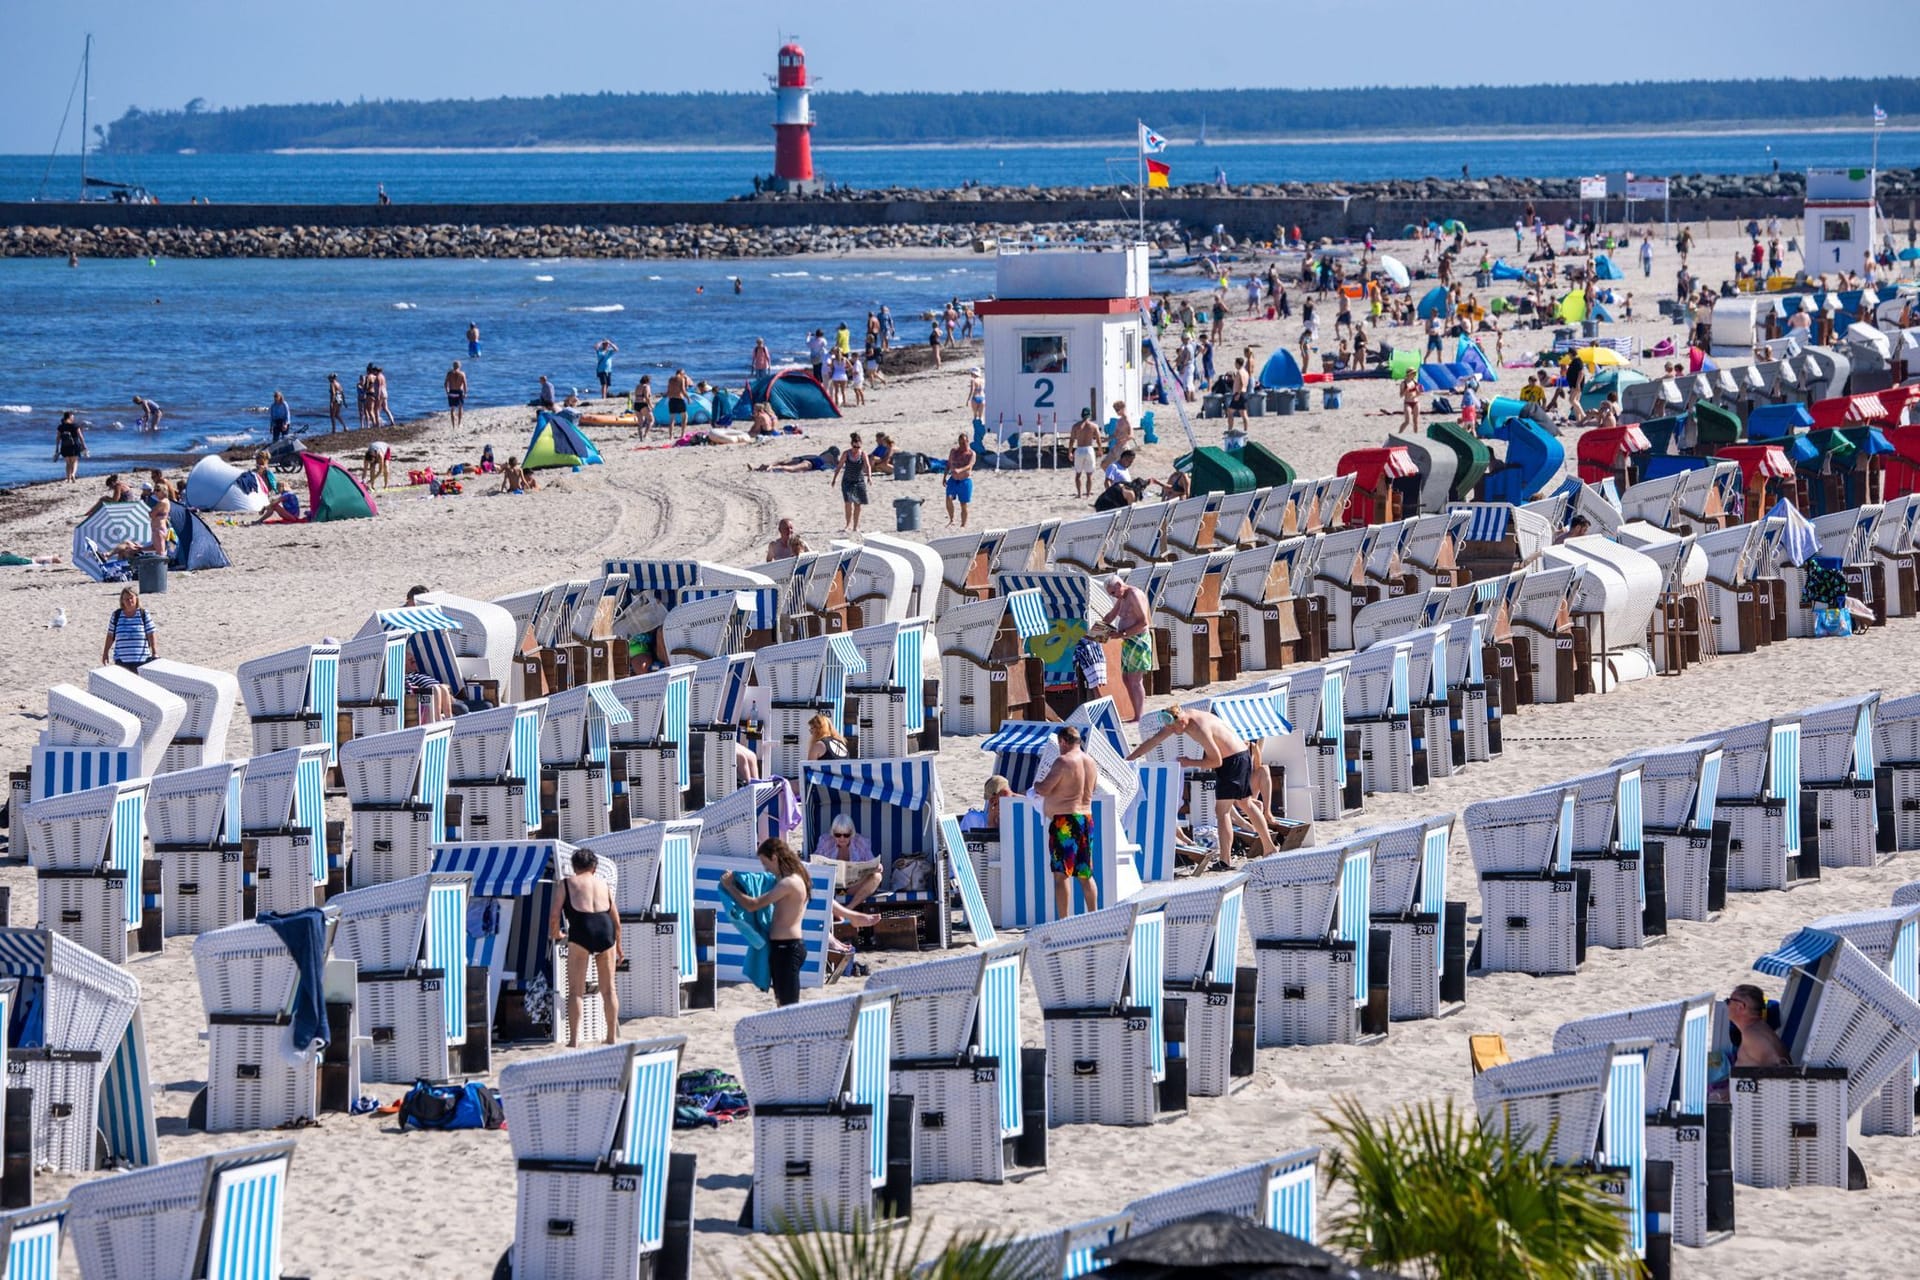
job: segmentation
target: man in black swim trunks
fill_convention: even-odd
[[[1253,759],[1249,746],[1225,721],[1209,712],[1177,707],[1156,713],[1161,726],[1131,753],[1129,759],[1139,759],[1168,738],[1176,734],[1185,736],[1201,749],[1199,760],[1182,759],[1186,768],[1213,770],[1215,778],[1215,812],[1221,861],[1231,864],[1233,815],[1237,810],[1250,823],[1262,855],[1274,852],[1266,817],[1253,798],[1252,769],[1266,767]]]

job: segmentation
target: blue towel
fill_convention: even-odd
[[[307,908],[291,913],[260,913],[257,921],[272,929],[292,955],[299,971],[292,1009],[293,1042],[296,1049],[304,1051],[316,1042],[325,1043],[328,1026],[323,985],[326,944],[325,914],[317,908]]]
[[[773,917],[772,907],[764,907],[756,911],[748,911],[723,890],[723,904],[729,918],[736,926],[747,943],[747,951],[743,966],[746,976],[761,991],[769,990],[771,985],[769,938]],[[734,886],[746,897],[756,897],[771,891],[779,879],[772,874],[762,871],[734,873]]]

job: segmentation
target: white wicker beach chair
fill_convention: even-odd
[[[543,808],[539,758],[540,733],[547,705],[545,698],[495,707],[454,718],[447,767],[447,794],[460,800],[460,836],[467,841],[518,841],[542,825]]]
[[[1101,572],[1106,566],[1105,550],[1114,531],[1117,513],[1106,512],[1062,522],[1055,531],[1050,547],[1050,567],[1062,569],[1077,569],[1090,574]]]
[[[1800,784],[1809,794],[1803,796],[1803,804],[1810,800],[1819,862],[1824,867],[1873,866],[1884,857],[1877,825],[1875,737],[1874,718],[1879,696],[1876,691],[1807,708],[1800,712]]]
[[[78,1185],[69,1192],[67,1230],[77,1256],[82,1280],[278,1280],[282,1273],[283,1220],[287,1181],[296,1142],[283,1139],[168,1163]]]
[[[62,1199],[15,1210],[0,1212],[0,1277],[4,1280],[55,1280],[59,1274],[68,1202]]]
[[[1667,919],[1705,920],[1724,908],[1730,824],[1715,819],[1723,752],[1717,739],[1710,738],[1635,752],[1616,761],[1618,765],[1638,768],[1641,776],[1642,833],[1651,857],[1656,845],[1663,875]],[[1647,882],[1650,892],[1657,883],[1651,878]]]
[[[140,753],[136,769],[143,776],[160,772],[187,710],[185,701],[164,687],[147,680],[143,676],[116,665],[95,668],[88,676],[88,693],[131,714],[140,722]]]
[[[1334,821],[1362,805],[1364,779],[1360,765],[1360,748],[1358,730],[1349,730],[1346,718],[1346,686],[1350,675],[1351,659],[1339,658],[1291,670],[1271,683],[1277,689],[1284,680],[1287,718],[1304,737],[1307,770],[1312,779],[1313,811],[1309,816],[1316,821]]]
[[[1781,889],[1802,878],[1818,878],[1817,850],[1805,835],[1800,776],[1800,726],[1798,716],[1784,715],[1700,736],[1719,740],[1724,751],[1715,813],[1730,823],[1727,887],[1732,892],[1748,892]]]
[[[1311,589],[1324,598],[1328,622],[1328,645],[1334,652],[1355,648],[1353,625],[1355,614],[1375,598],[1368,588],[1366,564],[1381,536],[1381,526],[1360,526],[1329,531],[1320,537],[1316,570]]]
[[[240,801],[245,763],[224,761],[156,776],[149,784],[146,817],[154,855],[160,862],[165,936],[193,935],[221,928],[243,919],[245,881],[240,830]]]
[[[1541,975],[1575,972],[1584,959],[1587,873],[1572,866],[1574,788],[1560,786],[1499,800],[1471,803],[1461,816],[1480,883],[1483,904],[1478,967],[1487,972],[1515,971]]]
[[[579,843],[609,830],[612,789],[610,759],[612,726],[628,724],[631,715],[612,691],[611,682],[593,682],[550,695],[540,730],[541,789],[553,785],[552,811],[559,839]]]
[[[1642,947],[1649,937],[1666,934],[1664,867],[1650,866],[1644,832],[1640,770],[1633,766],[1617,764],[1559,782],[1575,791],[1571,856],[1576,867],[1588,873],[1587,934],[1589,945],[1618,949]]]
[[[1493,616],[1488,613],[1477,612],[1448,619],[1448,674],[1451,684],[1452,746],[1455,765],[1486,762],[1503,753],[1502,733],[1503,699],[1497,670],[1498,656],[1494,653],[1495,672],[1489,677],[1488,658],[1493,649]]]
[[[1826,916],[1811,922],[1808,927],[1844,937],[1870,961],[1883,967],[1897,986],[1911,998],[1920,996],[1920,896],[1902,903],[1897,893],[1894,905],[1884,908]],[[1862,1134],[1909,1137],[1915,1134],[1916,1084],[1920,1076],[1912,1062],[1904,1069],[1897,1069],[1884,1087],[1861,1110]]]
[[[26,808],[28,862],[36,869],[39,919],[69,940],[113,962],[125,963],[132,938],[138,936],[144,916],[145,812],[148,795],[148,780],[141,778],[35,801]]]
[[[347,713],[351,727],[349,737],[356,738],[395,731],[405,726],[404,705],[408,696],[405,686],[406,633],[373,629],[343,643],[340,648],[338,690],[340,711]]]
[[[452,722],[442,721],[350,741],[339,749],[340,768],[349,797],[352,838],[351,882],[356,889],[425,873],[431,866],[433,844],[446,837],[445,803]]]
[[[1883,838],[1891,831],[1890,851],[1902,852],[1920,849],[1920,693],[1882,699],[1876,707],[1874,719],[1874,741],[1877,776],[1885,776],[1881,821]]]
[[[17,855],[27,843],[23,812],[28,802],[85,790],[138,776],[140,758],[140,721],[133,715],[71,684],[60,683],[49,688],[47,726],[39,735],[33,751],[26,788],[15,778],[10,794],[14,807],[13,848]]]
[[[724,653],[693,662],[693,678],[689,693],[690,779],[687,802],[694,809],[733,790],[739,784],[736,754],[753,660],[751,653]]]
[[[1085,1221],[1065,1228],[1053,1229],[1013,1238],[1000,1248],[1000,1265],[1006,1280],[1060,1280],[1092,1274],[1102,1268],[1094,1254],[1099,1249],[1127,1238],[1131,1221],[1125,1213]],[[939,1264],[931,1261],[916,1268],[916,1276],[931,1274]]]
[[[1160,1108],[1157,1086],[1165,1075],[1166,1048],[1163,1027],[1164,922],[1156,906],[1132,901],[1035,927],[1028,937],[1028,966],[1044,1015],[1049,1081],[1049,1124],[1151,1124]]]
[[[452,1074],[449,1050],[467,1041],[467,989],[466,914],[471,876],[465,873],[428,873],[337,895],[328,902],[329,913],[339,913],[333,951],[357,964],[357,1013],[369,1041],[363,1061],[367,1081],[408,1084],[417,1080],[444,1081]]]
[[[1016,702],[1023,711],[1031,695],[1026,679],[1024,641],[1044,635],[1051,625],[1041,591],[1017,590],[998,597],[952,605],[939,619],[935,636],[941,652],[942,732],[965,736],[992,732],[1013,715]]]
[[[1234,619],[1240,639],[1240,667],[1245,672],[1280,668],[1292,655],[1300,637],[1292,592],[1290,564],[1280,559],[1281,544],[1270,542],[1234,551],[1225,560],[1220,589],[1220,609]]]
[[[325,825],[324,790],[329,751],[317,743],[256,756],[246,763],[241,792],[241,840],[251,846],[251,866],[246,868],[253,880],[255,912],[297,910],[315,905],[315,891],[328,883],[330,870]]]
[[[174,694],[185,703],[185,713],[160,764],[159,772],[170,772],[226,759],[228,733],[235,708],[240,700],[238,680],[229,672],[158,658],[142,666],[139,677]]]
[[[325,644],[298,646],[240,664],[237,674],[249,714],[256,756],[300,745],[321,744],[329,748],[329,764],[337,741],[337,684],[339,647]]]
[[[1510,606],[1511,629],[1516,647],[1515,658],[1523,702],[1552,703],[1571,701],[1575,695],[1575,667],[1571,620],[1575,596],[1579,589],[1580,572],[1571,566],[1539,567],[1518,578]]]
[[[1353,834],[1373,844],[1370,926],[1374,932],[1388,935],[1389,1016],[1395,1021],[1439,1017],[1443,1005],[1463,1003],[1466,991],[1466,903],[1447,900],[1447,864],[1454,814],[1445,813],[1414,820],[1371,827]]]
[[[1157,905],[1164,921],[1163,997],[1170,1009],[1175,1001],[1184,1006],[1184,1018],[1169,1020],[1169,1025],[1184,1025],[1184,1036],[1170,1052],[1170,1078],[1192,1096],[1219,1097],[1229,1094],[1233,1078],[1253,1074],[1255,1047],[1252,1013],[1256,1010],[1255,969],[1242,973],[1237,967],[1238,942],[1245,897],[1246,874],[1193,878],[1149,887],[1137,897],[1142,903]],[[1235,1034],[1244,1025],[1245,1036]]]
[[[1381,1017],[1363,1026],[1361,1011],[1368,1006],[1373,988],[1370,933],[1373,840],[1361,833],[1330,845],[1271,855],[1247,863],[1246,920],[1254,944],[1257,976],[1256,1040],[1259,1047],[1358,1042],[1363,1032],[1376,1035],[1386,1030],[1384,980]]]
[[[685,811],[685,794],[691,780],[691,692],[695,668],[681,664],[613,681],[609,686],[615,698],[628,710],[628,722],[610,726],[610,752],[624,756],[624,788],[630,820],[667,820],[681,817]]]
[[[1138,1199],[1126,1207],[1135,1232],[1144,1233],[1200,1214],[1227,1213],[1311,1244],[1317,1242],[1317,1172],[1320,1148],[1308,1148],[1215,1174]]]
[[[1415,741],[1411,711],[1410,671],[1412,644],[1404,640],[1385,640],[1352,656],[1345,686],[1345,717],[1347,726],[1359,733],[1361,772],[1365,794],[1411,792],[1416,788]]]

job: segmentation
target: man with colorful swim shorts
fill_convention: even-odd
[[[1200,748],[1200,759],[1184,758],[1181,763],[1187,768],[1212,770],[1215,782],[1215,812],[1220,860],[1231,865],[1234,827],[1231,819],[1236,811],[1242,814],[1256,839],[1262,855],[1274,852],[1267,817],[1253,797],[1252,770],[1266,766],[1252,758],[1250,746],[1225,721],[1209,712],[1179,707],[1157,713],[1158,728],[1130,754],[1129,759],[1140,759],[1171,735],[1184,735]]]
[[[1107,578],[1102,584],[1114,604],[1098,622],[1113,635],[1121,639],[1121,680],[1129,701],[1129,718],[1137,725],[1144,710],[1145,674],[1155,669],[1150,611],[1144,594],[1116,574]]]
[[[1046,820],[1056,919],[1066,919],[1070,913],[1070,883],[1078,882],[1083,912],[1097,910],[1097,889],[1092,878],[1091,804],[1097,780],[1097,766],[1081,746],[1080,734],[1073,726],[1063,725],[1054,733],[1060,754],[1033,788],[1033,794],[1041,799]]]

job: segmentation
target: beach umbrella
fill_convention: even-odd
[[[1410,287],[1410,275],[1406,266],[1397,259],[1389,255],[1382,255],[1380,262],[1381,268],[1390,279],[1401,289],[1406,289]]]
[[[1226,1276],[1246,1280],[1395,1280],[1389,1274],[1354,1266],[1315,1246],[1230,1213],[1207,1213],[1179,1220],[1154,1230],[1109,1244],[1095,1251],[1095,1258],[1106,1264],[1097,1274],[1117,1280],[1156,1280],[1206,1276]]]
[[[1614,366],[1625,366],[1629,362],[1616,351],[1607,347],[1590,346],[1578,349],[1574,354],[1579,357],[1589,369]]]
[[[81,520],[74,528],[71,545],[72,562],[96,581],[109,581],[119,576],[118,570],[124,568],[124,562],[103,561],[102,557],[122,542],[148,543],[151,538],[150,508],[142,501],[105,502]]]

